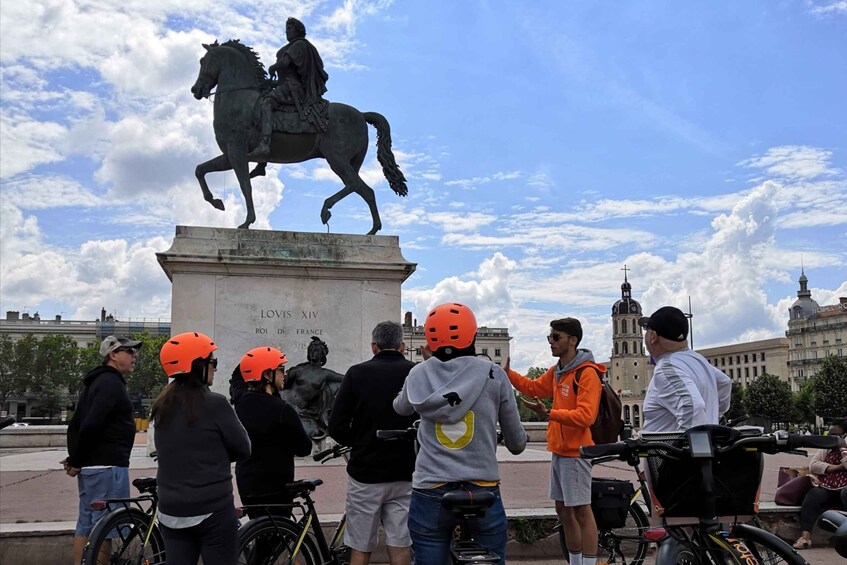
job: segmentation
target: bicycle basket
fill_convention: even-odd
[[[592,509],[598,528],[603,529],[619,528],[625,526],[628,508],[634,495],[634,486],[628,481],[609,478],[598,478],[592,478]]]
[[[651,494],[659,515],[664,518],[698,517],[706,513],[703,498],[701,469],[699,460],[685,459],[668,459],[657,456],[649,456],[646,461]],[[756,514],[758,510],[759,487],[763,471],[763,458],[761,452],[749,452],[740,449],[717,455],[712,461],[714,484],[715,508],[717,516],[747,516]],[[688,439],[681,432],[664,434],[652,433],[642,435],[652,441],[660,441],[676,447],[687,447]],[[715,431],[713,438],[715,445],[721,445],[721,431]]]

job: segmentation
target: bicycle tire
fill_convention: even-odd
[[[798,552],[782,539],[768,531],[748,524],[738,524],[733,528],[732,535],[742,539],[761,565],[808,565],[808,563]]]
[[[296,555],[292,560],[291,553],[302,531],[301,526],[289,519],[274,517],[273,521],[268,517],[259,517],[251,520],[239,529],[239,548],[237,565],[273,565],[277,564],[298,565],[317,565],[329,561],[329,558],[323,560],[311,535],[307,534]]]
[[[107,550],[108,559],[106,563],[113,565],[122,565],[128,563],[146,562],[150,565],[166,564],[164,540],[157,525],[153,523],[151,528],[151,516],[137,508],[127,507],[114,510],[99,520],[91,532],[83,552],[82,565],[98,565],[98,556],[111,535],[115,536]],[[148,529],[152,528],[145,546],[144,541],[147,536]],[[102,558],[99,563],[103,563]]]
[[[622,565],[642,565],[649,549],[650,542],[644,538],[644,534],[649,527],[649,520],[637,502],[628,506],[626,522],[622,528],[598,528],[598,563],[604,560],[611,561],[610,557],[614,554],[617,559],[622,559]],[[563,525],[559,524],[557,528],[561,550],[566,562],[570,562]]]

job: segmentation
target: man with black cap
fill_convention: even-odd
[[[641,432],[662,432],[686,430],[694,426],[705,424],[717,424],[721,416],[729,409],[732,384],[730,378],[712,365],[701,355],[688,348],[687,338],[689,328],[687,319],[682,311],[672,306],[666,306],[659,309],[650,316],[640,318],[639,325],[643,328],[646,348],[655,362],[653,376],[646,393],[643,406],[644,423]]]
[[[68,456],[62,463],[67,474],[77,478],[80,502],[78,519],[73,542],[74,564],[80,563],[88,535],[103,512],[91,509],[90,504],[96,500],[129,497],[129,460],[136,432],[131,401],[126,387],[125,376],[133,372],[141,342],[122,337],[108,336],[102,341],[99,352],[103,363],[86,374],[74,414],[67,431]]]

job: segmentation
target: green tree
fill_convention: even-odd
[[[132,339],[141,341],[143,345],[139,352],[134,371],[128,378],[127,382],[130,393],[139,393],[146,399],[155,398],[167,383],[167,376],[162,369],[159,358],[159,352],[161,348],[169,338],[169,336],[153,336],[146,331],[132,335]]]
[[[773,422],[786,422],[791,420],[792,393],[789,384],[770,374],[764,374],[748,386],[746,394],[746,404],[751,416],[757,416],[769,419]]]
[[[525,406],[518,399],[518,407],[522,422],[537,422],[546,421],[546,418]],[[540,367],[532,367],[527,370],[526,376],[531,379],[536,379],[545,373],[548,369]],[[552,398],[542,398],[541,400],[548,409],[549,410],[552,405]]]
[[[10,397],[25,394],[27,387],[27,382],[24,376],[18,370],[16,354],[17,354],[15,343],[8,334],[0,334],[0,410],[8,410],[7,403]]]
[[[820,364],[820,368],[812,380],[813,400],[814,409],[816,414],[828,420],[847,416],[847,360],[831,355]]]
[[[814,405],[814,380],[810,379],[803,384],[798,392],[793,395],[793,405],[796,423],[814,424],[816,413]]]
[[[746,402],[746,389],[742,386],[740,382],[733,382],[731,392],[731,403],[725,417],[728,420],[734,419],[748,414],[748,410]]]

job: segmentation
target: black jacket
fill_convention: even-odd
[[[168,515],[181,517],[195,516],[222,510],[233,505],[231,462],[244,459],[250,455],[250,439],[224,396],[205,390],[204,404],[193,424],[189,424],[185,413],[180,407],[170,414],[162,426],[158,413],[155,422],[155,442],[158,454],[158,469],[157,476],[160,510]]]
[[[400,417],[393,409],[392,402],[401,389],[410,370],[415,364],[408,360],[399,351],[387,350],[378,352],[371,360],[350,367],[345,376],[335,400],[329,420],[329,433],[336,441],[352,448],[347,469],[349,475],[357,481],[364,483],[379,483],[399,481],[411,481],[415,463],[414,443],[406,440],[384,440],[376,438],[376,429],[406,429],[417,419],[417,415]]]
[[[114,368],[104,364],[92,370],[83,379],[84,386],[80,394],[76,409],[67,430],[68,462],[71,466],[78,468],[101,465],[128,467],[136,430],[133,415],[131,402],[123,376]]]

